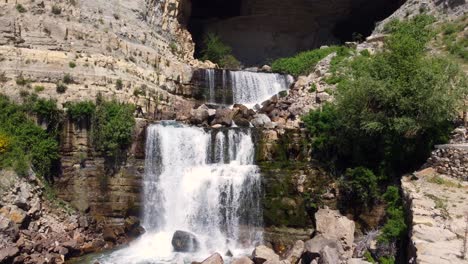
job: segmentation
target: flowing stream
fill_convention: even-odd
[[[101,263],[190,263],[194,261],[201,261],[213,253],[217,252],[229,259],[227,255],[238,255],[251,253],[253,247],[262,241],[262,211],[260,202],[261,190],[258,167],[253,164],[255,151],[250,129],[205,130],[200,128],[186,126],[173,122],[163,122],[149,127],[147,132],[142,224],[147,232],[128,247],[96,259]],[[193,253],[182,253],[174,252],[171,240],[176,230],[187,231],[195,235],[199,243],[199,250]]]

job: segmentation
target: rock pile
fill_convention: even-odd
[[[243,257],[232,260],[232,263],[237,264],[295,264],[299,263],[310,264],[337,264],[342,263],[365,264],[370,263],[361,259],[353,258],[354,243],[354,236],[355,226],[354,222],[341,215],[338,211],[331,210],[327,209],[321,209],[316,213],[317,229],[314,237],[306,241],[299,240],[295,242],[290,249],[280,256],[272,249],[264,245],[257,246],[250,257]],[[217,253],[200,263],[205,264],[220,264],[224,263],[221,257]]]
[[[61,206],[47,199],[43,188],[39,187],[40,182],[33,178],[29,179],[20,178],[11,172],[0,171],[0,176],[3,180],[0,183],[2,198],[0,204],[0,263],[63,263],[68,258],[104,249],[114,244],[109,240],[117,240],[116,234],[108,232],[100,226],[89,216],[77,213],[65,206]],[[129,222],[128,229],[139,224]]]

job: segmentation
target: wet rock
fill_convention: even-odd
[[[203,261],[202,260],[201,264],[222,264],[224,263],[223,259],[220,254],[216,253],[214,254]]]
[[[15,256],[19,254],[19,249],[16,247],[5,247],[7,248],[0,249],[0,263],[6,263],[10,260],[14,258]]]
[[[197,251],[199,247],[199,243],[195,235],[191,233],[184,231],[177,230],[174,234],[171,242],[173,247],[174,247],[174,251],[179,252],[193,252]]]
[[[244,257],[236,258],[230,263],[232,264],[254,264],[254,262],[249,258],[245,256]]]
[[[251,124],[250,124],[249,120],[246,119],[241,117],[237,117],[233,119],[233,122],[239,127],[250,127]]]
[[[193,124],[198,125],[208,121],[208,119],[210,116],[208,110],[210,109],[204,105],[202,105],[202,106],[196,109],[191,111],[191,115],[190,122]]]
[[[263,65],[261,68],[261,71],[264,72],[272,72],[272,70],[271,66],[267,65]]]
[[[232,110],[227,108],[220,108],[222,109],[217,109],[216,112],[214,119],[211,123],[212,125],[219,124],[225,126],[231,126],[232,124],[232,119],[233,115],[232,114]]]
[[[279,257],[273,250],[273,249],[267,247],[267,246],[262,245],[255,248],[252,254],[252,258],[254,263],[257,264],[262,264],[268,261],[279,262]]]

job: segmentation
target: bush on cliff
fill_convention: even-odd
[[[302,52],[292,57],[278,59],[272,62],[272,71],[281,73],[290,74],[294,76],[304,75],[308,75],[313,69],[318,62],[333,52],[337,52],[337,57],[335,60],[348,56],[349,52],[349,48],[338,46],[333,46],[329,47],[323,48]]]
[[[232,48],[229,46],[223,43],[219,36],[213,33],[208,33],[204,38],[204,48],[201,53],[202,53],[202,60],[209,60],[217,64],[223,68],[236,69],[240,67],[240,63],[232,54]]]
[[[134,111],[134,105],[120,103],[114,100],[108,102],[97,99],[96,108],[92,123],[92,136],[94,145],[97,151],[102,152],[105,156],[116,159],[120,156],[125,148],[128,147],[131,142],[132,135],[135,122],[133,115]]]
[[[442,142],[446,140],[460,103],[460,90],[467,79],[454,63],[444,59],[425,56],[425,44],[434,36],[427,27],[433,21],[431,17],[421,15],[409,21],[390,23],[386,30],[391,34],[386,43],[386,51],[372,56],[359,56],[342,66],[338,93],[335,104],[325,107],[322,112],[313,111],[303,119],[314,143],[319,146],[320,154],[325,154],[327,159],[337,160],[340,168],[363,166],[370,168],[380,175],[395,176],[412,169],[418,168],[427,158],[434,144]]]
[[[91,120],[95,112],[96,106],[94,102],[90,101],[84,101],[80,102],[68,103],[66,105],[67,109],[67,113],[71,119],[78,122]]]
[[[355,209],[356,213],[360,213],[361,211],[366,210],[372,207],[374,203],[378,198],[378,182],[377,178],[372,171],[366,168],[362,167],[358,167],[353,169],[348,169],[344,175],[343,179],[340,184],[340,191],[342,200],[341,205],[346,205],[347,208],[350,207]]]
[[[30,110],[27,105],[23,106],[17,105],[10,101],[6,96],[0,95],[0,134],[2,138],[6,138],[8,143],[1,156],[0,154],[0,168],[13,168],[20,176],[27,176],[29,163],[35,172],[40,176],[45,178],[50,177],[53,166],[59,159],[58,148],[58,144],[54,137],[38,126],[29,118],[27,114]]]

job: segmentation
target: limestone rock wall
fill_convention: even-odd
[[[144,153],[146,121],[138,118],[135,130],[133,144],[128,152],[127,159],[114,171],[106,170],[106,160],[100,155],[94,152],[90,140],[90,132],[85,124],[78,124],[68,121],[64,127],[62,135],[61,155],[62,173],[55,181],[54,185],[59,197],[68,202],[80,211],[88,212],[98,220],[112,226],[124,226],[126,218],[133,216],[139,217],[141,206],[140,202],[142,181],[144,170]]]

